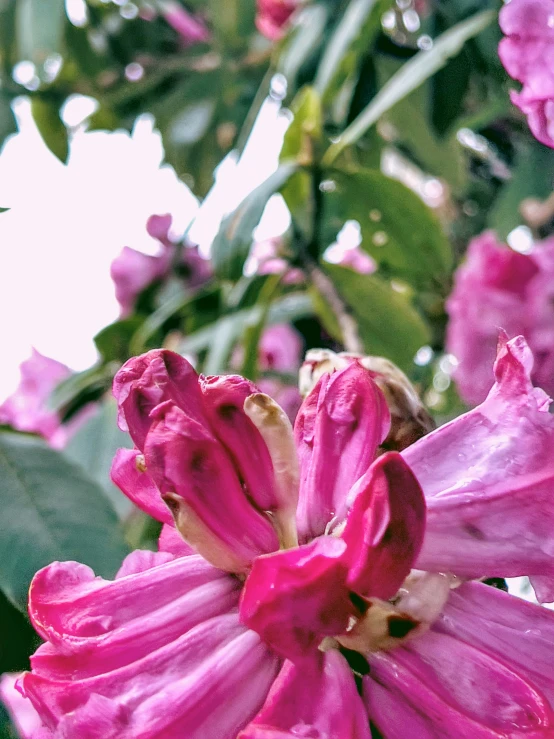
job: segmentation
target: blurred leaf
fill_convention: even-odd
[[[113,375],[119,366],[118,362],[98,365],[79,373],[73,374],[57,386],[49,398],[48,406],[59,413],[64,420],[68,418],[87,403],[98,399],[110,388]]]
[[[115,322],[107,326],[94,336],[94,343],[104,362],[109,362],[113,361],[124,362],[131,356],[130,349],[131,340],[136,331],[144,324],[144,318],[139,316],[131,316],[131,317]]]
[[[484,11],[451,28],[434,41],[433,47],[429,50],[421,51],[404,64],[353,122],[345,130],[338,141],[330,146],[323,159],[324,165],[330,165],[344,149],[354,143],[389,109],[443,67],[450,58],[458,54],[466,41],[479,33],[492,21],[496,14],[491,11]]]
[[[19,60],[29,60],[40,66],[52,53],[60,53],[65,21],[66,21],[64,0],[18,0],[16,20]]]
[[[113,398],[106,398],[103,402],[97,405],[93,416],[74,433],[64,451],[64,455],[72,462],[80,466],[86,475],[103,488],[120,518],[124,518],[133,508],[132,504],[124,495],[111,481],[110,475],[111,465],[116,452],[120,448],[132,448],[133,444],[129,435],[118,428],[117,421],[117,404]]]
[[[254,22],[256,9],[255,3],[250,0],[226,0],[222,2],[218,0],[210,0],[211,10],[211,19],[218,36],[219,43],[232,48],[242,45],[251,35],[255,30]]]
[[[319,49],[331,10],[330,4],[323,2],[317,2],[305,7],[300,14],[296,25],[283,42],[283,46],[277,62],[277,71],[284,75],[288,83],[289,93],[294,93],[297,88],[297,79],[302,68]]]
[[[543,199],[550,195],[554,188],[554,152],[538,142],[529,140],[522,143],[518,151],[515,166],[512,171],[512,178],[504,185],[489,212],[488,219],[488,226],[496,230],[500,238],[505,240],[510,231],[523,222],[519,209],[522,200],[529,197]]]
[[[24,611],[26,607],[29,584],[36,571],[53,561],[76,560],[92,567],[98,576],[113,577],[127,551],[116,515],[102,489],[62,456],[47,446],[42,440],[13,433],[0,433],[0,505],[2,509],[2,537],[0,541],[0,587],[10,601]]]
[[[251,248],[253,231],[259,223],[268,199],[282,187],[296,170],[296,164],[288,162],[280,165],[278,169],[244,199],[240,205],[230,214],[224,218],[212,245],[212,259],[216,275],[223,279],[235,281],[240,278],[243,271],[243,267]]]
[[[430,335],[427,325],[405,296],[395,290],[385,281],[375,275],[362,275],[350,269],[334,265],[325,265],[324,269],[329,275],[342,298],[351,309],[358,323],[360,335],[367,353],[387,357],[406,371],[410,368],[413,358],[420,347],[428,343]]]
[[[425,205],[420,198],[403,184],[386,176],[377,170],[365,170],[352,173],[336,172],[331,175],[335,186],[323,195],[324,218],[327,231],[325,245],[333,241],[347,219],[357,220],[362,230],[362,248],[369,253],[384,270],[416,285],[436,285],[447,278],[452,265],[452,255],[450,245],[433,211]]]
[[[0,213],[8,212],[11,209],[9,208],[0,208]]]
[[[4,95],[2,95],[0,90],[0,148],[1,148],[6,138],[17,131],[17,124],[10,104],[10,100]],[[9,209],[5,208],[1,211],[3,212]]]
[[[240,374],[252,380],[257,380],[259,346],[262,334],[266,325],[267,319],[272,302],[279,288],[282,278],[282,274],[274,274],[266,281],[258,297],[258,303],[262,309],[259,319],[252,325],[248,326],[244,332],[244,339],[243,343],[244,355],[242,364]]]
[[[242,311],[223,317],[217,321],[213,329],[211,340],[208,347],[208,351],[202,369],[204,374],[209,375],[215,375],[223,373],[228,367],[231,353],[237,341],[249,324],[249,319],[252,319],[255,314],[251,311],[246,315]]]
[[[46,100],[40,97],[32,97],[31,108],[34,121],[44,142],[48,148],[62,163],[66,163],[69,151],[68,134],[67,130],[61,119],[58,107],[52,102]]]

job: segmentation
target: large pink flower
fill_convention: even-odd
[[[455,356],[459,363],[453,375],[461,396],[469,405],[482,402],[491,388],[493,379],[491,370],[494,362],[499,331],[504,330],[509,336],[524,335],[536,357],[532,379],[549,393],[554,393],[554,254],[554,239],[538,243],[530,254],[526,255],[516,252],[498,241],[493,231],[487,231],[470,242],[465,262],[456,272],[454,288],[446,306],[449,318],[446,342],[447,350]]]
[[[523,84],[521,92],[511,92],[511,99],[527,116],[530,129],[537,139],[546,145],[554,148],[554,22],[554,0],[511,0],[502,7],[499,17],[500,26],[505,36],[499,46],[500,58],[509,75]]]
[[[43,736],[127,739],[217,738],[270,739],[299,736],[370,738],[370,719],[387,739],[406,736],[549,737],[554,730],[550,668],[554,653],[554,614],[465,579],[532,573],[549,592],[554,548],[551,462],[549,456],[554,428],[545,396],[529,384],[527,347],[518,339],[503,346],[496,364],[497,383],[484,405],[412,445],[402,455],[392,452],[373,458],[389,429],[389,411],[371,373],[356,361],[331,375],[323,374],[301,408],[293,433],[281,408],[241,377],[202,378],[179,355],[158,350],[126,362],[114,381],[121,426],[129,430],[137,449],[120,451],[114,463],[113,478],[133,501],[164,524],[158,553],[137,551],[128,557],[113,582],[103,580],[79,563],[55,563],[37,573],[30,591],[30,616],[44,640],[20,684],[46,724]],[[420,479],[427,499],[428,525],[422,491],[410,467]],[[178,534],[182,534],[199,554],[193,554]]]

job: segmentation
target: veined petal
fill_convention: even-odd
[[[258,388],[251,382],[239,376],[227,376],[202,378],[200,384],[205,410],[215,435],[227,450],[240,478],[246,486],[246,494],[262,512],[276,510],[275,480],[271,458],[265,442],[257,428],[244,411],[245,400],[251,395],[258,392]]]
[[[501,737],[551,737],[554,729],[554,715],[544,695],[504,660],[496,659],[484,652],[445,634],[429,632],[404,647],[369,655],[370,673],[364,680],[364,699],[371,719],[387,738],[398,739],[405,735],[406,725],[415,727],[412,736],[424,739],[439,736],[455,736],[459,739],[497,739]],[[383,689],[374,690],[375,683]]]
[[[410,572],[421,547],[425,526],[425,501],[421,487],[401,455],[395,452],[389,452],[376,460],[362,478],[353,487],[354,500],[348,516],[345,529],[341,536],[347,545],[347,557],[349,561],[348,585],[350,589],[363,596],[387,600],[394,595]]]
[[[162,499],[160,492],[153,481],[144,468],[144,456],[136,449],[118,449],[114,458],[111,469],[111,478],[115,485],[140,509],[160,522],[173,525],[173,518],[169,509]]]
[[[323,375],[300,409],[294,429],[300,464],[300,492],[297,520],[300,541],[304,542],[323,533],[331,520],[343,521],[347,511],[347,495],[353,485],[367,470],[374,458],[378,446],[387,435],[390,423],[390,415],[383,395],[369,374],[359,363],[355,362],[330,376]]]
[[[464,577],[536,575],[542,577],[539,598],[554,601],[554,455],[554,418],[546,412],[548,405],[543,392],[532,387],[529,377],[533,358],[521,336],[501,345],[495,368],[496,384],[483,404],[418,441],[402,453],[422,487],[427,501],[427,524],[423,546],[415,567],[423,570],[449,572]]]
[[[320,537],[306,545],[257,558],[254,562],[243,591],[240,606],[241,619],[248,626],[260,634],[263,640],[282,656],[295,660],[317,647],[324,636],[332,636],[345,630],[350,616],[355,610],[349,598],[349,592],[345,585],[347,569],[344,559],[346,545],[342,540],[334,537]]]
[[[288,661],[284,663],[261,711],[249,725],[239,735],[238,739],[279,739],[287,737],[323,737],[347,739],[371,739],[367,713],[357,690],[351,669],[342,655],[335,648],[325,652],[317,652],[298,666]]]
[[[171,506],[177,528],[186,540],[209,561],[220,568],[235,572],[245,572],[256,556],[276,550],[279,546],[277,536],[268,518],[253,507],[247,498],[229,458],[217,439],[212,435],[209,429],[188,416],[184,411],[168,401],[158,407],[152,414],[152,427],[146,439],[145,457],[148,470],[160,490],[165,501]]]
[[[179,355],[167,350],[153,350],[140,356],[129,359],[114,376],[113,393],[118,402],[119,410],[118,422],[121,430],[128,431],[137,447],[142,451],[146,437],[151,425],[150,412],[161,403],[170,400],[189,414],[192,418],[203,419],[202,399],[198,383],[198,376],[191,364]]]

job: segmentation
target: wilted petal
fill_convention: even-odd
[[[399,453],[389,452],[376,460],[365,475],[354,486],[351,492],[354,498],[342,537],[347,545],[347,557],[349,561],[348,586],[359,595],[387,600],[395,594],[404,580],[408,576],[422,544],[425,526],[425,500],[418,482]]]
[[[198,383],[198,376],[191,364],[179,355],[167,350],[153,350],[142,355],[129,359],[115,375],[113,386],[113,393],[118,402],[119,410],[118,422],[121,429],[129,432],[137,447],[142,451],[146,437],[151,425],[150,412],[161,403],[170,400],[197,420],[204,419],[201,395]]]
[[[251,382],[237,375],[202,378],[200,384],[206,414],[215,435],[227,450],[240,478],[246,485],[246,493],[261,511],[275,510],[277,506],[274,472],[270,455],[265,442],[259,431],[244,410],[245,400],[251,395],[258,392],[258,388]]]
[[[257,558],[254,562],[242,594],[240,609],[241,618],[244,623],[259,633],[263,640],[282,656],[295,660],[317,647],[324,636],[338,634],[345,630],[350,615],[354,610],[345,584],[347,569],[344,559],[346,545],[341,539],[330,537],[321,537],[306,545]]]
[[[378,446],[387,435],[390,423],[390,416],[382,393],[373,381],[369,372],[356,362],[330,376],[325,374],[305,400],[298,414],[294,429],[300,464],[300,496],[297,515],[297,522],[300,541],[306,541],[323,533],[332,519],[342,521],[347,513],[347,496],[352,486],[367,470],[374,458]]]
[[[405,735],[406,725],[415,732],[410,735],[429,739],[438,735],[455,736],[460,739],[492,739],[496,737],[551,737],[554,729],[554,715],[542,692],[510,666],[506,659],[497,659],[484,652],[445,634],[430,632],[389,653],[381,652],[369,655],[370,673],[364,680],[364,698],[370,717],[380,731],[393,739],[399,739]]]
[[[351,669],[342,655],[335,648],[323,653],[317,652],[298,666],[288,661],[283,665],[262,709],[251,724],[239,735],[238,739],[279,739],[287,737],[323,737],[347,739],[370,739],[371,735],[366,710],[358,693]]]
[[[497,382],[484,403],[417,442],[402,453],[422,487],[427,501],[427,525],[422,549],[416,564],[419,569],[448,572],[465,577],[536,575],[542,577],[540,599],[554,600],[554,457],[552,453],[554,442],[554,418],[548,412],[544,393],[533,388],[529,379],[531,356],[523,340],[520,336],[501,347],[495,367]]]
[[[268,518],[253,507],[246,496],[232,464],[224,450],[206,427],[193,420],[178,407],[168,402],[153,412],[153,425],[146,440],[145,455],[148,470],[172,510],[177,528],[188,542],[207,559],[217,566],[235,572],[245,572],[253,559],[258,555],[276,550],[280,544]]]
[[[137,449],[119,449],[114,458],[111,470],[111,479],[130,500],[140,509],[157,520],[167,524],[173,525],[173,518],[169,509],[162,499],[160,492],[144,467],[144,457]]]

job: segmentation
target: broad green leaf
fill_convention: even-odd
[[[388,274],[392,274],[416,285],[439,285],[448,275],[452,265],[452,255],[449,243],[433,211],[425,205],[419,197],[400,182],[387,177],[378,170],[365,170],[352,173],[336,172],[331,176],[335,187],[324,193],[323,200],[324,216],[327,232],[325,243],[330,243],[348,219],[357,220],[362,230],[362,246]]]
[[[28,60],[40,65],[53,53],[60,53],[66,19],[64,0],[18,0],[16,21],[17,27],[18,55],[21,60]]]
[[[212,259],[215,272],[220,278],[234,281],[240,278],[252,244],[252,234],[259,222],[269,198],[281,188],[296,170],[297,164],[289,162],[283,164],[248,196],[242,202],[233,212],[224,218],[212,245]]]
[[[467,40],[475,36],[490,24],[496,15],[493,11],[484,11],[452,27],[438,38],[430,50],[421,51],[403,65],[399,71],[379,92],[369,104],[345,130],[338,141],[330,146],[323,159],[323,164],[329,166],[345,148],[355,143],[385,112],[428,79],[446,64],[448,60],[458,54]]]
[[[67,458],[82,468],[85,474],[103,488],[120,518],[125,517],[132,509],[132,504],[111,481],[110,474],[111,466],[116,450],[123,447],[129,448],[133,446],[130,436],[119,429],[117,425],[117,407],[113,398],[106,398],[102,403],[97,405],[94,415],[81,426],[71,438],[63,453]]]
[[[110,388],[113,375],[119,366],[120,362],[111,362],[103,365],[98,365],[79,373],[73,374],[57,386],[49,398],[48,405],[51,409],[57,411],[64,419],[69,417],[87,403],[98,399]]]
[[[130,348],[131,339],[144,323],[144,318],[139,316],[131,316],[131,317],[115,322],[107,326],[94,336],[94,341],[97,349],[105,362],[109,362],[113,361],[122,362],[126,361],[131,355]]]
[[[34,121],[44,142],[50,151],[64,164],[67,160],[69,151],[68,134],[67,130],[60,117],[59,110],[55,104],[39,97],[33,97],[31,105],[31,109]]]
[[[91,566],[99,576],[113,577],[127,551],[115,512],[101,488],[84,474],[81,469],[47,446],[43,441],[29,436],[6,432],[0,434],[0,506],[2,510],[2,535],[0,539],[0,588],[11,602],[23,610],[26,606],[29,584],[36,571],[53,561],[75,560]]]
[[[332,280],[340,295],[350,308],[358,323],[360,337],[367,353],[387,357],[403,369],[408,371],[418,349],[429,341],[430,333],[425,321],[413,307],[405,295],[393,289],[389,283],[376,275],[364,275],[347,268],[334,265],[325,265],[325,270]]]

